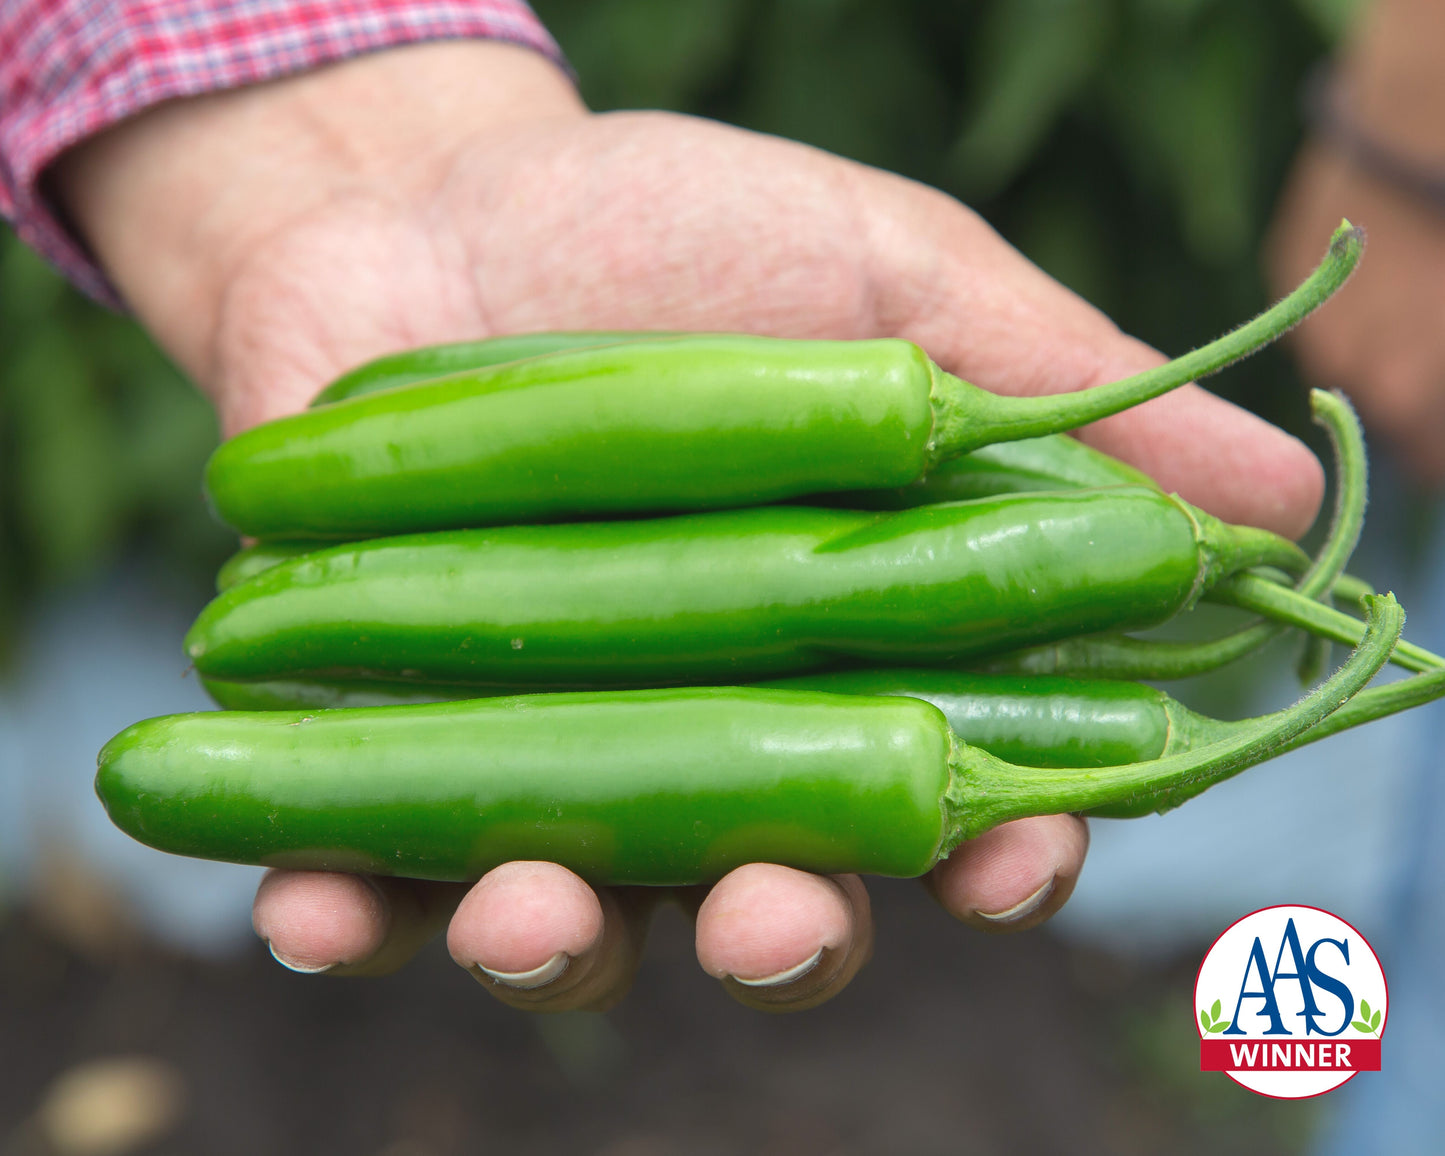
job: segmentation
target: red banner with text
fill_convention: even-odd
[[[1295,1040],[1273,1042],[1256,1039],[1242,1040],[1201,1039],[1201,1071],[1243,1071],[1379,1071],[1381,1066],[1381,1041],[1357,1038],[1306,1043]]]

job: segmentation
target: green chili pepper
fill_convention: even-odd
[[[334,546],[336,542],[310,540],[306,541],[263,541],[241,549],[224,563],[219,569],[216,576],[216,589],[220,594],[233,586],[280,563],[313,551]]]
[[[1067,430],[1122,410],[1223,367],[1278,335],[1329,296],[1351,271],[1362,249],[1362,233],[1346,224],[1336,233],[1324,262],[1293,295],[1225,337],[1170,364],[1109,385],[1052,397],[1004,397],[961,381],[932,364],[920,348],[905,341],[810,342],[727,335],[674,338],[574,350],[445,377],[317,408],[253,428],[220,446],[207,466],[206,484],[217,514],[243,533],[262,538],[344,538],[462,526],[745,505],[823,492],[900,487],[924,477],[941,462],[982,446]]]
[[[948,671],[903,669],[839,672],[777,681],[766,685],[776,688],[867,695],[901,695],[923,699],[941,709],[958,738],[1004,760],[1026,766],[1051,767],[1107,766],[1146,761],[1191,751],[1252,730],[1261,719],[1218,720],[1196,713],[1158,689],[1136,682],[1048,677],[991,676]],[[1277,754],[1327,738],[1343,730],[1445,697],[1445,669],[1362,690],[1337,711],[1282,746]],[[1163,796],[1090,809],[1098,817],[1135,817],[1158,810]],[[1212,778],[1195,790],[1187,783],[1168,793],[1169,806],[1177,805],[1214,783]]]
[[[302,678],[242,682],[202,677],[201,684],[212,699],[223,709],[241,711],[264,711],[347,708],[421,704],[501,696],[510,692],[503,688],[462,684],[407,682],[372,679],[336,679]]]
[[[501,336],[481,340],[423,347],[377,358],[342,375],[317,394],[310,404],[314,407],[453,374],[574,349],[589,348],[682,335],[674,331],[552,331]]]
[[[896,491],[862,491],[855,496],[862,508],[900,508],[1014,492],[1063,488],[1091,488],[1115,484],[1152,485],[1147,475],[1068,436],[1055,434],[983,447],[962,458],[942,464],[926,478]],[[690,335],[674,331],[558,331],[501,336],[477,341],[425,347],[378,358],[336,379],[311,401],[312,407],[466,371],[571,350]],[[838,505],[856,495],[838,495]]]
[[[120,829],[161,850],[238,862],[464,880],[514,858],[557,861],[596,883],[685,884],[709,881],[746,862],[776,862],[814,871],[917,876],[960,843],[1004,821],[1034,815],[1138,804],[1235,773],[1308,730],[1362,689],[1387,657],[1404,620],[1397,603],[1387,595],[1371,600],[1367,640],[1334,676],[1295,706],[1197,751],[1112,768],[1048,769],[1019,767],[957,742],[938,708],[914,698],[851,698],[814,692],[723,688],[552,695],[305,714],[217,712],[149,720],[124,731],[101,751],[96,790]]]
[[[1060,434],[985,447],[944,464],[921,481],[895,490],[867,491],[818,496],[817,504],[843,508],[889,510],[1010,493],[1127,485],[1154,485],[1147,475],[1066,435]],[[219,593],[281,561],[338,544],[333,540],[303,539],[259,542],[236,553],[217,572],[216,585]]]
[[[917,697],[940,708],[959,739],[1007,761],[1027,766],[1068,767],[1106,766],[1153,759],[1223,737],[1239,724],[1218,722],[1193,712],[1160,690],[1138,682],[1046,676],[1001,676],[933,669],[894,668],[829,672],[757,684],[769,689],[825,691],[832,694]],[[247,683],[204,680],[207,691],[226,709],[262,711],[402,705],[496,696],[469,687],[426,684],[304,681]]]
[[[859,508],[901,508],[1015,492],[1064,488],[1090,488],[1115,484],[1152,485],[1145,474],[1066,435],[1054,434],[983,447],[959,459],[943,463],[924,479],[897,490],[838,495],[833,504],[857,503]],[[311,401],[313,407],[466,371],[566,351],[688,335],[673,331],[560,331],[501,336],[477,341],[425,347],[378,358],[336,379]]]
[[[1219,722],[1194,712],[1160,690],[1138,682],[1051,677],[999,676],[929,669],[903,668],[828,672],[760,684],[771,689],[809,690],[848,695],[919,697],[942,710],[957,738],[1008,762],[1035,767],[1100,767],[1152,760],[1229,737],[1250,723]]]
[[[656,685],[743,681],[825,668],[846,661],[931,665],[1080,633],[1158,624],[1185,608],[1223,576],[1261,564],[1301,569],[1307,560],[1294,544],[1262,530],[1225,524],[1156,489],[1120,489],[1017,495],[882,514],[783,505],[643,521],[505,527],[378,539],[329,548],[283,562],[224,592],[203,611],[186,639],[187,650],[203,677],[232,680],[308,677],[460,682],[530,689],[561,685]]]

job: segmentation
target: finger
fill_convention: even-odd
[[[1324,496],[1324,472],[1319,460],[1303,442],[1263,419],[1193,383],[1080,429],[1081,441],[1145,471],[1162,486],[1225,521],[1258,526],[1295,539],[1307,531],[1317,516]],[[1122,334],[1100,314],[1098,327],[1091,333],[1076,318],[1074,338],[1087,353],[1058,347],[1054,361],[1018,392],[1046,394],[1093,388],[1163,364],[1165,357],[1140,341]]]
[[[867,892],[857,875],[825,877],[777,865],[756,864],[737,868],[714,886],[698,909],[696,939],[698,960],[705,971],[721,980],[728,993],[746,1006],[769,1011],[797,1011],[817,1006],[839,993],[871,956],[872,922]]]
[[[941,905],[957,918],[983,931],[1000,932],[1023,930],[1041,924],[1062,907],[1073,890],[1087,850],[1089,833],[1085,821],[1075,816],[1063,815],[1019,820],[1002,825],[960,846],[928,876],[928,884]]]
[[[980,386],[1006,394],[1033,396],[1070,392],[1120,379],[1163,363],[1165,356],[1123,333],[1105,315],[1031,264],[974,214],[946,197],[881,176],[869,188],[894,209],[893,219],[909,223],[875,234],[876,261],[871,271],[878,290],[881,328],[919,343],[947,369]],[[1312,453],[1296,439],[1194,384],[1088,427],[1084,440],[1150,473],[1159,483],[1221,518],[1260,526],[1294,537],[1308,530],[1323,497],[1323,473]]]
[[[503,1003],[529,1010],[604,1010],[620,1000],[632,983],[644,947],[648,918],[661,893],[647,888],[594,890],[575,874],[558,864],[515,861],[492,870],[465,895],[454,916],[446,938],[452,958]]]
[[[441,931],[464,890],[456,885],[316,871],[272,870],[262,879],[253,906],[253,927],[283,966],[303,974],[380,975],[396,970]]]

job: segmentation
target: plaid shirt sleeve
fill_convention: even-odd
[[[422,41],[458,38],[501,39],[529,46],[561,62],[559,49],[524,0],[0,0],[0,214],[12,221],[20,237],[48,258],[84,291],[113,305],[117,300],[101,271],[57,216],[38,185],[45,168],[67,147],[162,100],[256,83],[390,46]]]

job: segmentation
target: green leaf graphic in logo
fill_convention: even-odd
[[[1361,1018],[1351,1022],[1351,1026],[1362,1033],[1378,1035],[1378,1031],[1382,1017],[1382,1013],[1380,1009],[1371,1010],[1369,1002],[1361,999],[1359,1009]]]
[[[1210,1010],[1211,1019],[1218,1020],[1221,1014],[1221,1001],[1217,998],[1213,1003]]]
[[[1221,1001],[1216,998],[1211,1008],[1200,1010],[1200,1024],[1207,1033],[1219,1033],[1225,1031],[1228,1022],[1221,1019]]]

